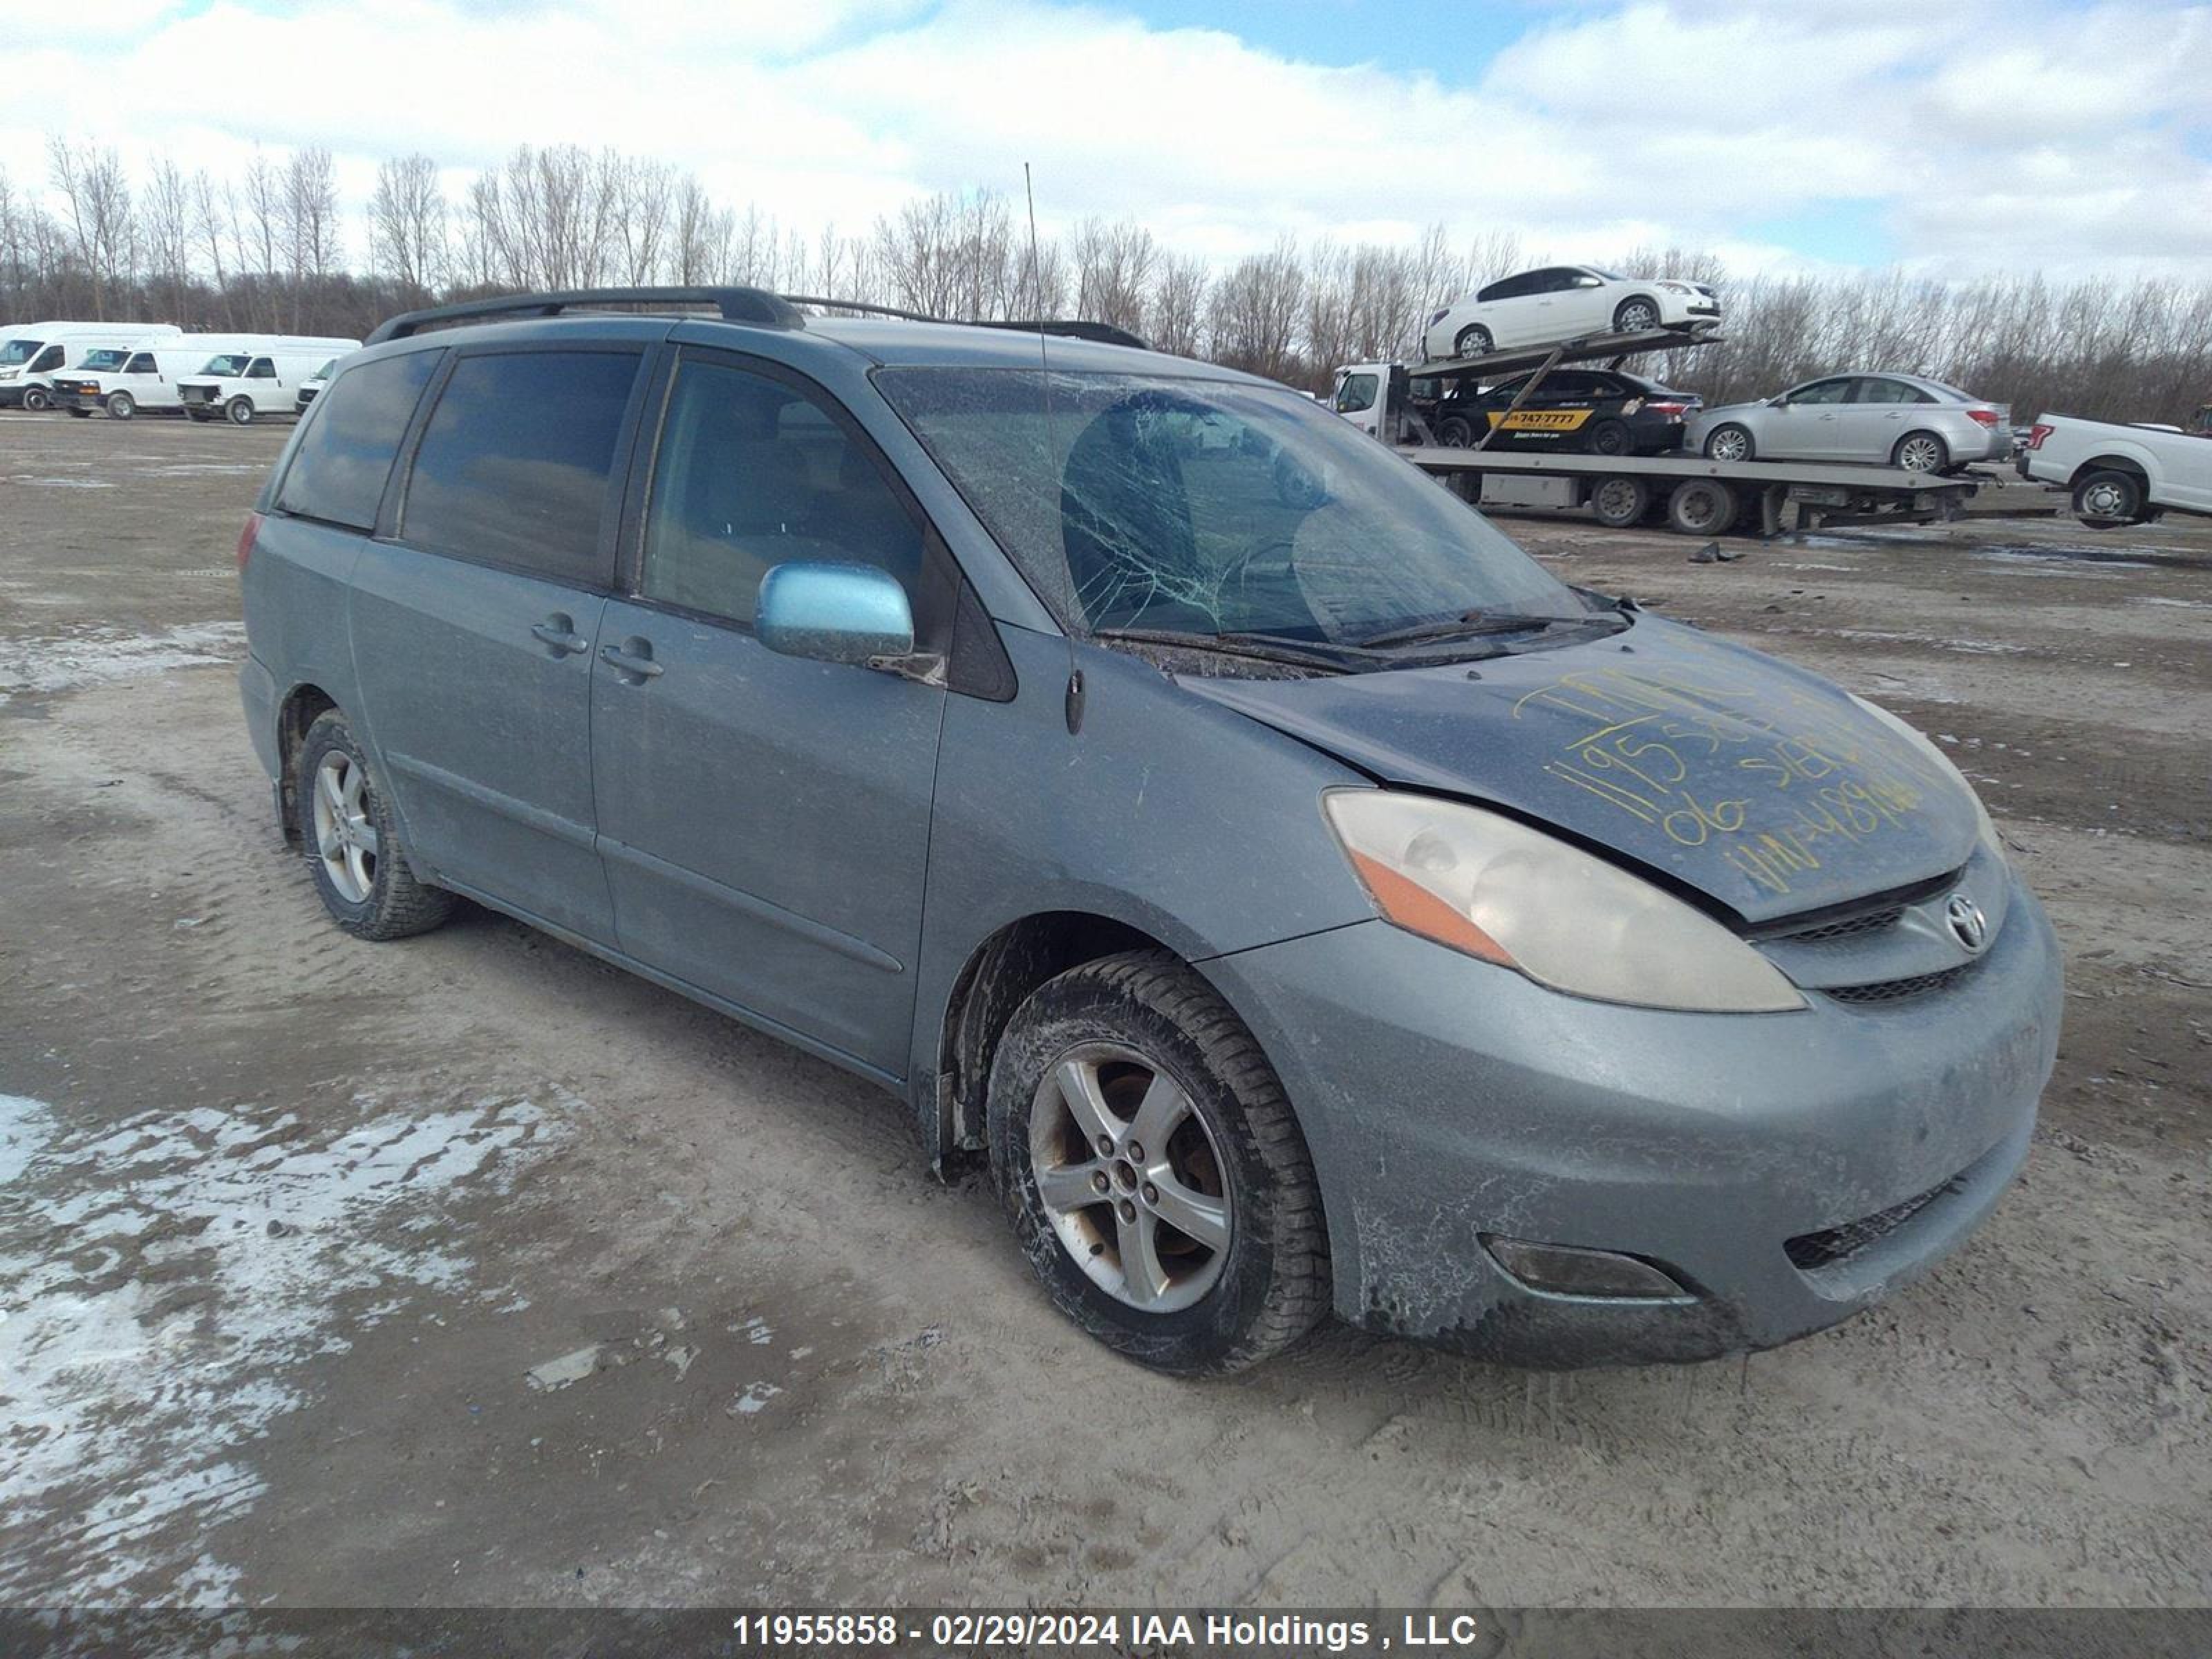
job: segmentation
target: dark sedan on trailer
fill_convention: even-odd
[[[1703,406],[1699,396],[1668,388],[1642,377],[1612,369],[1560,369],[1542,376],[1523,398],[1533,375],[1518,375],[1473,394],[1443,398],[1432,420],[1440,441],[1449,447],[1471,447],[1490,431],[1490,447],[1534,448],[1613,455],[1668,453],[1682,448],[1686,421]]]

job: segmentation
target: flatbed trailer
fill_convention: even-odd
[[[1763,534],[1874,523],[1918,523],[1956,518],[1979,485],[1975,479],[1922,473],[1894,465],[1787,460],[1724,462],[1687,454],[1641,455],[1513,452],[1486,447],[1489,434],[1470,447],[1439,443],[1411,389],[1419,381],[1492,383],[1507,375],[1534,370],[1511,406],[1516,410],[1552,370],[1564,364],[1602,362],[1616,368],[1627,357],[1718,343],[1719,335],[1702,327],[1589,336],[1565,342],[1417,363],[1355,364],[1338,372],[1337,411],[1476,505],[1510,507],[1586,507],[1607,527],[1627,528],[1659,514],[1680,533],[1712,537],[1745,526]],[[1347,380],[1360,374],[1375,376],[1364,405],[1347,408]]]
[[[1599,522],[1614,529],[1631,527],[1662,511],[1668,526],[1682,533],[1711,538],[1743,527],[1765,535],[1875,523],[1917,523],[1956,519],[1979,485],[1973,478],[1941,477],[1889,465],[1778,461],[1723,462],[1690,455],[1640,456],[1512,453],[1435,445],[1397,447],[1404,457],[1476,505],[1508,507],[1588,507]]]

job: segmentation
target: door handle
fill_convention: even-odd
[[[601,658],[624,676],[635,677],[635,684],[663,674],[664,667],[652,659],[650,641],[634,636],[624,641],[622,646],[609,645],[601,648]]]
[[[563,654],[579,653],[589,649],[589,641],[574,632],[572,619],[565,614],[556,612],[542,623],[533,625],[531,631],[537,639]]]

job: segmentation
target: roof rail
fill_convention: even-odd
[[[629,287],[507,295],[421,309],[387,319],[368,335],[365,346],[410,337],[429,328],[477,320],[552,317],[574,309],[685,306],[715,308],[723,320],[787,329],[804,328],[805,316],[782,297],[757,287]]]
[[[1148,343],[1134,333],[1109,324],[1089,319],[969,319],[964,325],[1081,338],[1103,343],[1148,350]],[[958,320],[888,305],[816,296],[787,295],[781,297],[795,306],[812,306],[831,310],[890,317],[912,321],[941,323]]]

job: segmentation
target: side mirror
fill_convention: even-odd
[[[886,572],[870,566],[821,562],[786,563],[771,568],[761,580],[755,623],[758,637],[766,647],[791,657],[863,665],[877,659],[906,657],[914,651],[914,624],[910,604],[902,586]]]

